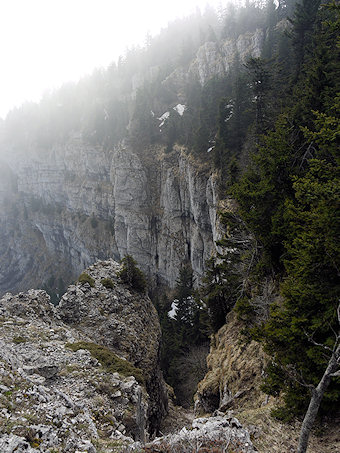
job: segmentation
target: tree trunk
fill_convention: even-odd
[[[307,449],[309,436],[318,412],[323,396],[329,385],[332,377],[332,374],[336,372],[339,366],[338,362],[340,355],[340,344],[332,354],[327,367],[318,385],[312,392],[312,396],[306,413],[303,422],[301,429],[297,453],[305,453]]]

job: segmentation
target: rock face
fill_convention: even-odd
[[[104,153],[102,149],[85,144],[80,137],[75,137],[65,147],[56,146],[50,152],[25,161],[16,157],[9,170],[14,183],[13,190],[7,190],[10,203],[0,216],[1,232],[0,287],[2,291],[23,289],[32,283],[37,284],[49,278],[61,278],[68,283],[93,261],[113,257],[118,260],[128,253],[132,255],[152,282],[159,281],[173,286],[178,276],[178,269],[185,260],[190,260],[196,276],[200,278],[204,271],[204,265],[214,247],[214,242],[217,238],[216,221],[217,194],[214,177],[208,172],[199,172],[178,148],[169,156],[164,156],[161,151],[154,150],[152,166],[126,148],[115,149],[110,153]],[[35,272],[30,272],[33,263]]]
[[[184,261],[191,263],[197,283],[203,275],[205,264],[215,246],[215,241],[218,237],[216,219],[218,201],[215,177],[210,170],[203,171],[179,148],[168,155],[157,149],[146,149],[138,156],[123,144],[110,151],[104,151],[103,147],[89,144],[78,131],[61,143],[42,149],[35,143],[27,143],[17,149],[11,149],[11,143],[4,145],[0,173],[4,176],[0,183],[0,294],[9,291],[15,292],[42,285],[57,293],[86,267],[98,259],[121,259],[126,253],[131,254],[154,284],[163,283],[174,287],[179,268]],[[249,56],[259,57],[263,44],[264,34],[261,30],[239,36],[235,41],[207,42],[201,46],[192,62],[184,67],[178,67],[163,80],[162,84],[185,109],[185,102],[183,86],[196,79],[202,86],[213,77],[223,77],[229,70],[237,55],[242,63]],[[133,77],[131,93],[127,95],[132,109],[136,91],[146,81],[159,76],[159,67],[151,67],[146,72]],[[174,104],[167,105],[158,100],[159,109],[174,112]]]
[[[120,266],[112,260],[96,263],[84,272],[95,281],[92,288],[88,282],[82,285],[71,285],[62,297],[57,309],[59,315],[64,322],[73,326],[96,343],[106,346],[114,352],[142,370],[146,383],[146,388],[150,397],[148,409],[149,431],[152,433],[158,430],[161,419],[166,414],[167,400],[167,395],[159,365],[159,352],[161,336],[161,331],[157,313],[149,298],[119,284],[117,276]],[[105,279],[109,279],[113,284],[114,288],[107,288],[101,283]]]
[[[202,86],[213,77],[217,76],[222,77],[228,72],[237,55],[241,62],[245,62],[250,57],[260,57],[264,39],[264,31],[258,28],[255,32],[240,35],[236,40],[228,40],[221,42],[206,42],[199,50],[194,61],[190,64],[189,72],[190,76],[198,79]]]
[[[54,307],[44,290],[32,290],[14,296],[8,292],[0,301],[0,451],[4,453],[15,451],[59,451],[72,452],[79,451],[96,452],[98,447],[101,451],[125,451],[123,446],[136,440],[144,441],[147,431],[154,431],[166,409],[166,395],[163,381],[158,368],[158,354],[160,331],[157,315],[149,299],[131,291],[120,284],[116,275],[118,264],[111,261],[96,264],[86,271],[95,279],[93,288],[88,283],[72,285],[64,296],[59,307]],[[117,373],[107,366],[105,355],[98,361],[90,345],[100,345],[102,353],[110,357],[115,352],[121,367]],[[103,278],[111,278],[114,288],[107,288],[100,283]],[[149,383],[158,377],[158,388]]]

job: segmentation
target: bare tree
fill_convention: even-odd
[[[340,377],[340,332],[335,334],[336,338],[333,349],[321,344],[317,343],[311,338],[309,339],[316,345],[322,347],[326,350],[331,353],[327,367],[317,387],[312,389],[312,394],[308,409],[305,415],[301,429],[297,453],[305,453],[307,449],[309,436],[320,406],[323,396],[327,389],[333,377]],[[337,309],[338,322],[340,327],[340,302]]]

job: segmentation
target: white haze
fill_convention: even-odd
[[[198,6],[203,11],[208,3],[216,8],[227,2],[218,0],[126,0],[0,0],[0,32],[1,60],[0,83],[0,117],[4,117],[10,109],[27,101],[38,101],[46,90],[56,88],[65,82],[78,80],[82,76],[91,72],[96,67],[105,67],[122,55],[128,47],[144,44],[147,33],[154,36],[171,21],[194,12]]]

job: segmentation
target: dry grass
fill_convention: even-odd
[[[259,453],[295,453],[301,425],[298,421],[292,424],[281,423],[270,416],[270,412],[275,404],[274,398],[267,406],[259,408],[242,411],[236,411],[236,416],[252,434],[252,439],[254,446],[258,449]],[[315,431],[310,438],[308,453],[340,453],[340,442],[339,419],[327,425],[324,425],[318,436]]]
[[[228,321],[215,335],[213,341],[213,345],[207,359],[208,368],[209,370],[204,379],[198,386],[198,393],[210,393],[222,396],[225,387],[234,395],[238,392],[243,392],[243,396],[234,400],[233,409],[238,407],[247,408],[259,407],[265,401],[266,397],[259,389],[267,359],[260,345],[253,341],[250,343],[244,344],[240,343],[240,330],[244,327],[236,318],[235,313],[231,312],[228,317]]]

